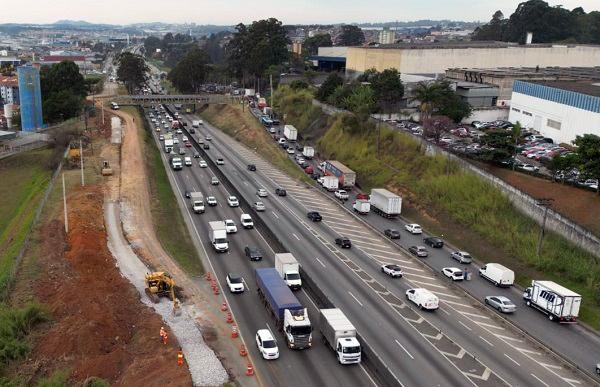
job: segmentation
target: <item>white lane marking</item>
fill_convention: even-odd
[[[292,233],[293,236],[299,241],[300,241],[300,238],[294,233]]]
[[[410,358],[414,360],[414,358],[412,354],[396,339],[395,341],[405,352]]]
[[[444,286],[421,281],[418,281],[413,279],[412,282],[422,285],[423,287],[427,287],[429,286],[437,288],[446,289],[448,288]]]
[[[340,226],[357,228],[361,230],[365,230],[363,226],[357,226],[352,224],[346,223],[342,223],[329,220],[324,220],[324,223],[328,224],[331,223],[340,225]],[[331,226],[329,227],[333,227],[335,226]]]
[[[518,366],[520,367],[520,364],[513,359],[509,356],[506,354],[503,355],[513,362]]]
[[[369,248],[368,245],[379,247],[386,247],[381,245],[383,242],[371,239],[373,241],[377,242],[379,243],[375,243],[365,242],[361,240],[357,240],[356,237],[353,237],[354,243],[355,245],[360,247],[363,248]],[[392,251],[389,252],[392,253]]]
[[[453,304],[451,305],[456,305],[464,307],[476,309],[475,308],[474,306],[461,303],[453,301],[445,300],[443,300],[444,303]]]
[[[478,314],[465,312],[463,311],[459,311],[461,314],[477,318],[487,319],[491,319],[489,317]]]
[[[539,352],[534,351],[527,349],[515,347],[513,347],[517,350],[524,353],[528,353],[534,355],[540,356],[543,355]]]
[[[363,305],[349,290],[348,293],[362,308],[363,306]]]
[[[450,313],[444,309],[440,308],[438,308],[438,309],[447,315],[450,316]]]
[[[324,263],[317,257],[315,258],[324,268],[326,267]]]
[[[272,212],[273,216],[275,216],[278,220],[279,218],[279,217],[273,210]]]
[[[572,385],[573,383],[577,384],[581,384],[581,381],[577,380],[564,377],[561,377],[561,379],[562,379],[568,383]]]
[[[334,230],[342,232],[347,236],[351,236],[354,239],[361,243],[369,243],[362,240],[372,242],[377,242],[376,246],[380,246],[386,243],[385,242],[379,238],[367,237],[354,234],[354,230],[347,230],[339,228],[334,228]]]
[[[563,368],[560,366],[549,364],[541,362],[537,362],[541,365],[546,368],[561,369]]]
[[[363,365],[364,364],[359,364],[362,370],[367,376],[371,382],[375,387],[379,387],[378,386],[377,384],[366,370]],[[274,338],[274,335],[273,336]]]
[[[551,387],[548,384],[543,381],[538,377],[534,374],[532,373],[529,374],[534,377],[536,379],[542,384],[547,387]]]
[[[479,336],[480,339],[485,342],[492,347],[494,346],[493,344],[481,336]]]
[[[248,186],[248,183],[245,181],[242,182],[247,186]]]
[[[366,238],[364,237],[358,236],[358,234],[367,235],[371,237],[372,237],[375,235],[371,232],[367,232],[359,231],[352,229],[350,230],[344,227],[338,226],[330,226],[332,229],[337,230],[343,230],[350,235],[352,235],[358,238]]]
[[[390,256],[397,255],[397,254],[391,251],[384,250],[372,248],[370,247],[364,247],[363,245],[362,249],[373,251],[376,251],[382,253],[386,253],[390,255]]]
[[[459,323],[460,324],[466,329],[469,331],[472,331],[472,329],[463,323],[464,322],[458,321]]]
[[[435,280],[435,278],[433,277],[426,276],[415,274],[410,273],[406,273],[404,274],[412,278],[413,277],[417,277],[431,280]],[[410,268],[403,267],[403,271],[404,270],[410,269]]]

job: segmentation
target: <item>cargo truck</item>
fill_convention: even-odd
[[[199,128],[199,126],[203,124],[202,120],[193,120],[192,123],[192,127],[195,128]]]
[[[174,144],[173,143],[173,139],[165,137],[164,145],[164,149],[165,153],[171,153],[173,149]]]
[[[210,221],[209,224],[209,237],[214,248],[218,252],[224,252],[228,251],[228,245],[226,227],[224,221]]]
[[[315,153],[315,149],[314,148],[309,146],[305,146],[302,152],[302,155],[307,159],[311,159],[313,158]]]
[[[292,125],[285,125],[284,128],[284,136],[288,141],[292,141],[292,142],[297,140],[297,136],[298,132],[296,128]]]
[[[331,192],[332,192],[337,190],[339,186],[339,181],[337,177],[329,175],[330,176],[323,176],[322,181],[322,186],[327,190]]]
[[[320,309],[320,317],[319,328],[324,340],[333,351],[335,351],[340,364],[353,364],[361,362],[361,346],[356,336],[356,329],[340,309]]]
[[[203,198],[203,194],[200,192],[191,192],[190,195],[190,199],[192,208],[195,213],[204,213],[205,211],[205,207]]]
[[[371,209],[376,213],[386,218],[394,218],[401,214],[402,201],[401,197],[385,189],[379,188],[375,188],[377,189],[372,189],[370,197]]]
[[[176,156],[172,156],[170,159],[170,163],[173,170],[181,170],[183,165],[182,166],[182,161],[181,157]]]
[[[367,200],[362,199],[358,199],[353,203],[353,207],[354,211],[362,215],[365,215],[369,213],[371,205],[369,201]]]
[[[279,253],[275,255],[275,268],[290,289],[294,290],[301,289],[302,283],[299,272],[299,264],[295,258],[291,253]]]
[[[557,321],[561,323],[576,323],[582,300],[582,296],[552,281],[544,281],[532,280],[532,286],[527,288],[523,295],[526,305],[537,309],[548,316],[550,321]]]
[[[312,328],[311,323],[308,317],[307,309],[303,307],[281,277],[275,268],[256,268],[255,273],[258,294],[268,311],[274,316],[277,328],[284,334],[288,347],[292,349],[299,349],[310,348],[312,344]]]
[[[268,106],[267,102],[265,98],[258,98],[258,100],[257,105],[259,109],[262,109]]]
[[[338,161],[332,160],[334,161],[325,161],[322,167],[325,174],[335,176],[339,179],[339,185],[342,187],[352,187],[355,185],[356,177],[356,173]]]

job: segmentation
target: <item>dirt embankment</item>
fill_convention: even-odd
[[[126,386],[142,385],[147,386],[175,385],[180,386],[192,385],[187,367],[178,367],[176,359],[177,343],[172,339],[167,346],[160,343],[158,334],[162,322],[160,318],[140,302],[138,293],[130,283],[122,277],[108,248],[102,210],[103,196],[101,187],[93,186],[75,190],[69,198],[69,234],[65,235],[63,222],[54,219],[42,227],[40,238],[42,255],[38,258],[40,277],[31,284],[35,297],[50,309],[53,319],[48,329],[36,342],[27,362],[18,372],[30,380],[49,375],[56,369],[70,370],[70,383],[83,382],[87,377],[96,376],[107,380],[111,385]]]

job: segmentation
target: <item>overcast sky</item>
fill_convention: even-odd
[[[0,13],[0,23],[49,23],[64,19],[116,24],[127,24],[139,22],[166,22],[229,25],[261,19],[273,16],[287,24],[359,22],[404,21],[423,19],[446,19],[470,21],[489,21],[493,12],[499,9],[508,17],[522,0],[324,0],[169,0],[29,0],[23,1],[7,0]],[[581,6],[588,12],[600,9],[600,0],[547,0],[550,5],[561,5],[565,8],[570,9]]]

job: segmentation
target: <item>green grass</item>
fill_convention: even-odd
[[[36,387],[68,387],[68,382],[69,372],[64,370],[57,370],[52,373],[52,375],[46,378],[42,378],[37,382]]]
[[[162,161],[160,151],[154,143],[147,127],[143,132],[143,146],[150,186],[151,204],[151,211],[156,234],[161,244],[168,254],[178,262],[182,269],[194,277],[203,274],[204,270],[181,213]],[[145,122],[135,107],[123,107],[124,111],[134,116],[137,122]]]
[[[0,305],[0,365],[5,366],[10,362],[15,360],[24,359],[29,351],[29,346],[26,342],[26,338],[33,329],[39,324],[49,320],[49,315],[45,309],[38,304],[34,303],[28,303],[21,308],[17,308]]]
[[[11,281],[10,274],[15,263],[15,259],[24,242],[33,221],[37,207],[51,178],[52,171],[47,164],[53,152],[48,149],[25,152],[0,161],[0,179],[2,183],[0,187],[0,240],[0,295],[5,292]]]
[[[230,136],[241,142],[250,148],[256,150],[258,154],[271,163],[287,173],[290,176],[309,184],[313,184],[313,182],[276,144],[264,128],[246,108],[243,112],[241,106],[235,105],[210,105],[200,114],[204,119]]]

